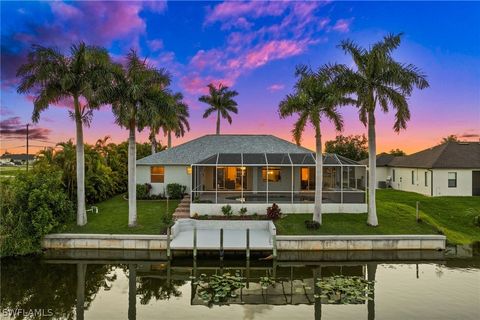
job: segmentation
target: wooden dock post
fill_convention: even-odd
[[[274,235],[276,234],[272,235],[272,240],[273,250],[272,254],[274,259],[276,259],[277,255],[277,246],[276,235]]]
[[[420,218],[419,220],[419,201],[416,201],[416,222],[419,222]]]
[[[223,261],[224,252],[224,248],[223,250],[224,247],[223,242],[224,241],[223,228],[221,228],[220,231],[220,257]]]
[[[196,259],[197,255],[197,229],[198,228],[194,227],[193,234],[193,258]]]
[[[171,235],[171,229],[169,226],[167,229],[167,259],[170,260],[171,258],[171,252],[170,243],[171,239],[170,241]]]
[[[248,227],[246,230],[246,258],[247,260],[250,259],[250,230]]]

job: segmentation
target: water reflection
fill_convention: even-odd
[[[322,293],[316,283],[335,275],[346,277],[358,277],[375,283],[367,301],[359,300],[352,304],[364,307],[366,317],[358,315],[356,318],[376,319],[376,289],[384,284],[377,277],[378,269],[381,265],[382,272],[393,273],[398,268],[410,270],[411,275],[417,279],[422,277],[422,266],[433,262],[424,260],[384,261],[349,261],[340,256],[337,262],[331,255],[329,261],[298,261],[286,259],[282,261],[238,261],[226,259],[222,262],[218,260],[202,260],[176,259],[171,262],[163,260],[124,259],[118,260],[82,259],[65,259],[65,255],[56,257],[49,255],[45,258],[35,257],[8,259],[2,259],[1,288],[1,308],[4,316],[10,310],[51,310],[51,315],[46,318],[75,319],[93,318],[84,316],[98,296],[106,296],[116,282],[126,278],[126,292],[119,295],[128,306],[125,316],[130,320],[146,317],[138,317],[137,309],[162,301],[181,300],[183,304],[177,312],[187,314],[185,308],[193,308],[209,305],[199,294],[195,281],[202,273],[208,276],[238,272],[245,284],[234,297],[228,299],[229,308],[243,307],[244,317],[250,319],[263,316],[274,309],[283,306],[310,306],[310,318],[320,319],[330,305],[342,303],[341,299],[337,301],[317,297]],[[437,269],[464,268],[478,272],[480,265],[478,257],[469,260],[449,259],[434,260]],[[26,318],[39,319],[45,314],[25,317],[22,313],[11,318],[20,319]],[[104,305],[113,315],[117,311],[114,306]],[[194,316],[197,309],[192,309],[189,314]],[[214,305],[211,312],[213,316],[217,307]],[[473,291],[472,295],[478,294],[480,289],[477,285],[477,292]],[[78,253],[67,253],[70,257]],[[123,318],[117,314],[114,318]],[[294,309],[286,309],[291,313]]]

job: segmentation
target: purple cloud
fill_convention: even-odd
[[[0,132],[3,140],[8,140],[21,139],[25,138],[27,133],[26,124],[21,121],[20,117],[11,117],[4,120],[0,121]],[[44,141],[48,141],[49,134],[51,133],[51,130],[47,128],[37,127],[29,127],[29,138],[32,140]]]
[[[283,84],[276,83],[274,84],[273,84],[267,87],[267,91],[268,90],[271,92],[279,91],[284,89],[285,87],[285,85]]]

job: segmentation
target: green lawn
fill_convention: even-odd
[[[449,242],[462,244],[480,241],[480,228],[473,225],[473,217],[480,214],[480,197],[428,197],[413,193],[394,190],[378,190],[377,195],[377,209],[379,221],[379,227],[370,227],[366,225],[367,214],[323,214],[323,226],[317,230],[308,230],[304,225],[304,221],[312,218],[312,214],[287,214],[276,222],[278,234],[288,235],[303,234],[436,234],[440,232],[446,235]],[[137,201],[138,223],[137,228],[128,228],[128,202],[120,195],[98,204],[99,214],[89,213],[87,226],[78,227],[72,223],[64,232],[82,233],[159,234],[164,232],[166,227],[162,219],[166,214],[166,201]],[[415,202],[420,200],[420,217],[423,221],[418,224],[415,220]],[[169,201],[169,216],[173,213],[179,201]]]
[[[2,181],[4,179],[9,179],[14,177],[20,173],[21,172],[26,171],[26,166],[18,166],[14,167],[8,166],[3,166],[5,167],[0,167],[0,181]]]
[[[117,196],[96,205],[98,206],[99,214],[88,213],[88,224],[80,228],[74,224],[70,225],[62,232],[71,233],[78,233],[133,234],[160,234],[164,232],[166,227],[162,219],[166,214],[166,201],[137,201],[137,216],[138,226],[134,228],[128,228],[128,201],[124,200],[122,196]],[[171,216],[178,205],[179,201],[170,199],[169,203],[168,214]]]
[[[312,218],[312,214],[288,215],[276,222],[277,233],[290,235],[297,234],[435,234],[440,231],[447,236],[448,240],[453,243],[471,243],[475,241],[480,241],[480,228],[474,226],[473,221],[474,216],[480,214],[480,197],[428,197],[413,193],[394,190],[378,190],[377,195],[377,212],[380,226],[374,228],[366,225],[367,214],[323,214],[323,226],[317,230],[309,230],[305,228],[304,221]],[[420,200],[420,218],[424,221],[418,224],[415,220],[415,202]]]

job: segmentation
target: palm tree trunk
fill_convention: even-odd
[[[85,278],[86,274],[87,264],[79,263],[78,263],[76,267],[77,271],[77,280],[76,303],[76,319],[78,320],[82,320],[84,319],[85,291]]]
[[[157,143],[155,135],[156,134],[152,131],[150,136],[151,148],[151,153],[152,155],[156,153],[157,151]]]
[[[220,111],[217,111],[217,115],[216,130],[216,134],[219,135],[220,133]]]
[[[85,167],[84,152],[83,129],[83,125],[82,118],[79,101],[77,95],[74,98],[76,133],[76,164],[77,186],[77,225],[82,226],[87,223],[87,218],[85,204]]]
[[[168,130],[167,135],[167,143],[168,149],[170,149],[172,145],[172,141],[171,130]]]
[[[128,227],[135,227],[137,224],[136,196],[136,145],[135,130],[136,128],[135,121],[132,121],[130,125],[129,134],[128,159],[128,196],[129,206]]]
[[[378,221],[376,211],[376,143],[375,124],[375,120],[374,111],[370,111],[368,115],[368,136],[369,158],[369,164],[368,187],[368,213],[367,224],[373,226],[378,226]]]
[[[322,214],[321,210],[322,202],[322,196],[323,174],[323,159],[322,150],[321,133],[319,125],[316,128],[316,133],[315,137],[316,141],[316,161],[315,172],[316,170],[315,179],[315,198],[314,209],[313,220],[322,225]]]
[[[128,298],[129,302],[128,307],[128,319],[131,320],[135,320],[136,318],[136,265],[132,264],[128,264],[129,270],[129,283]]]

